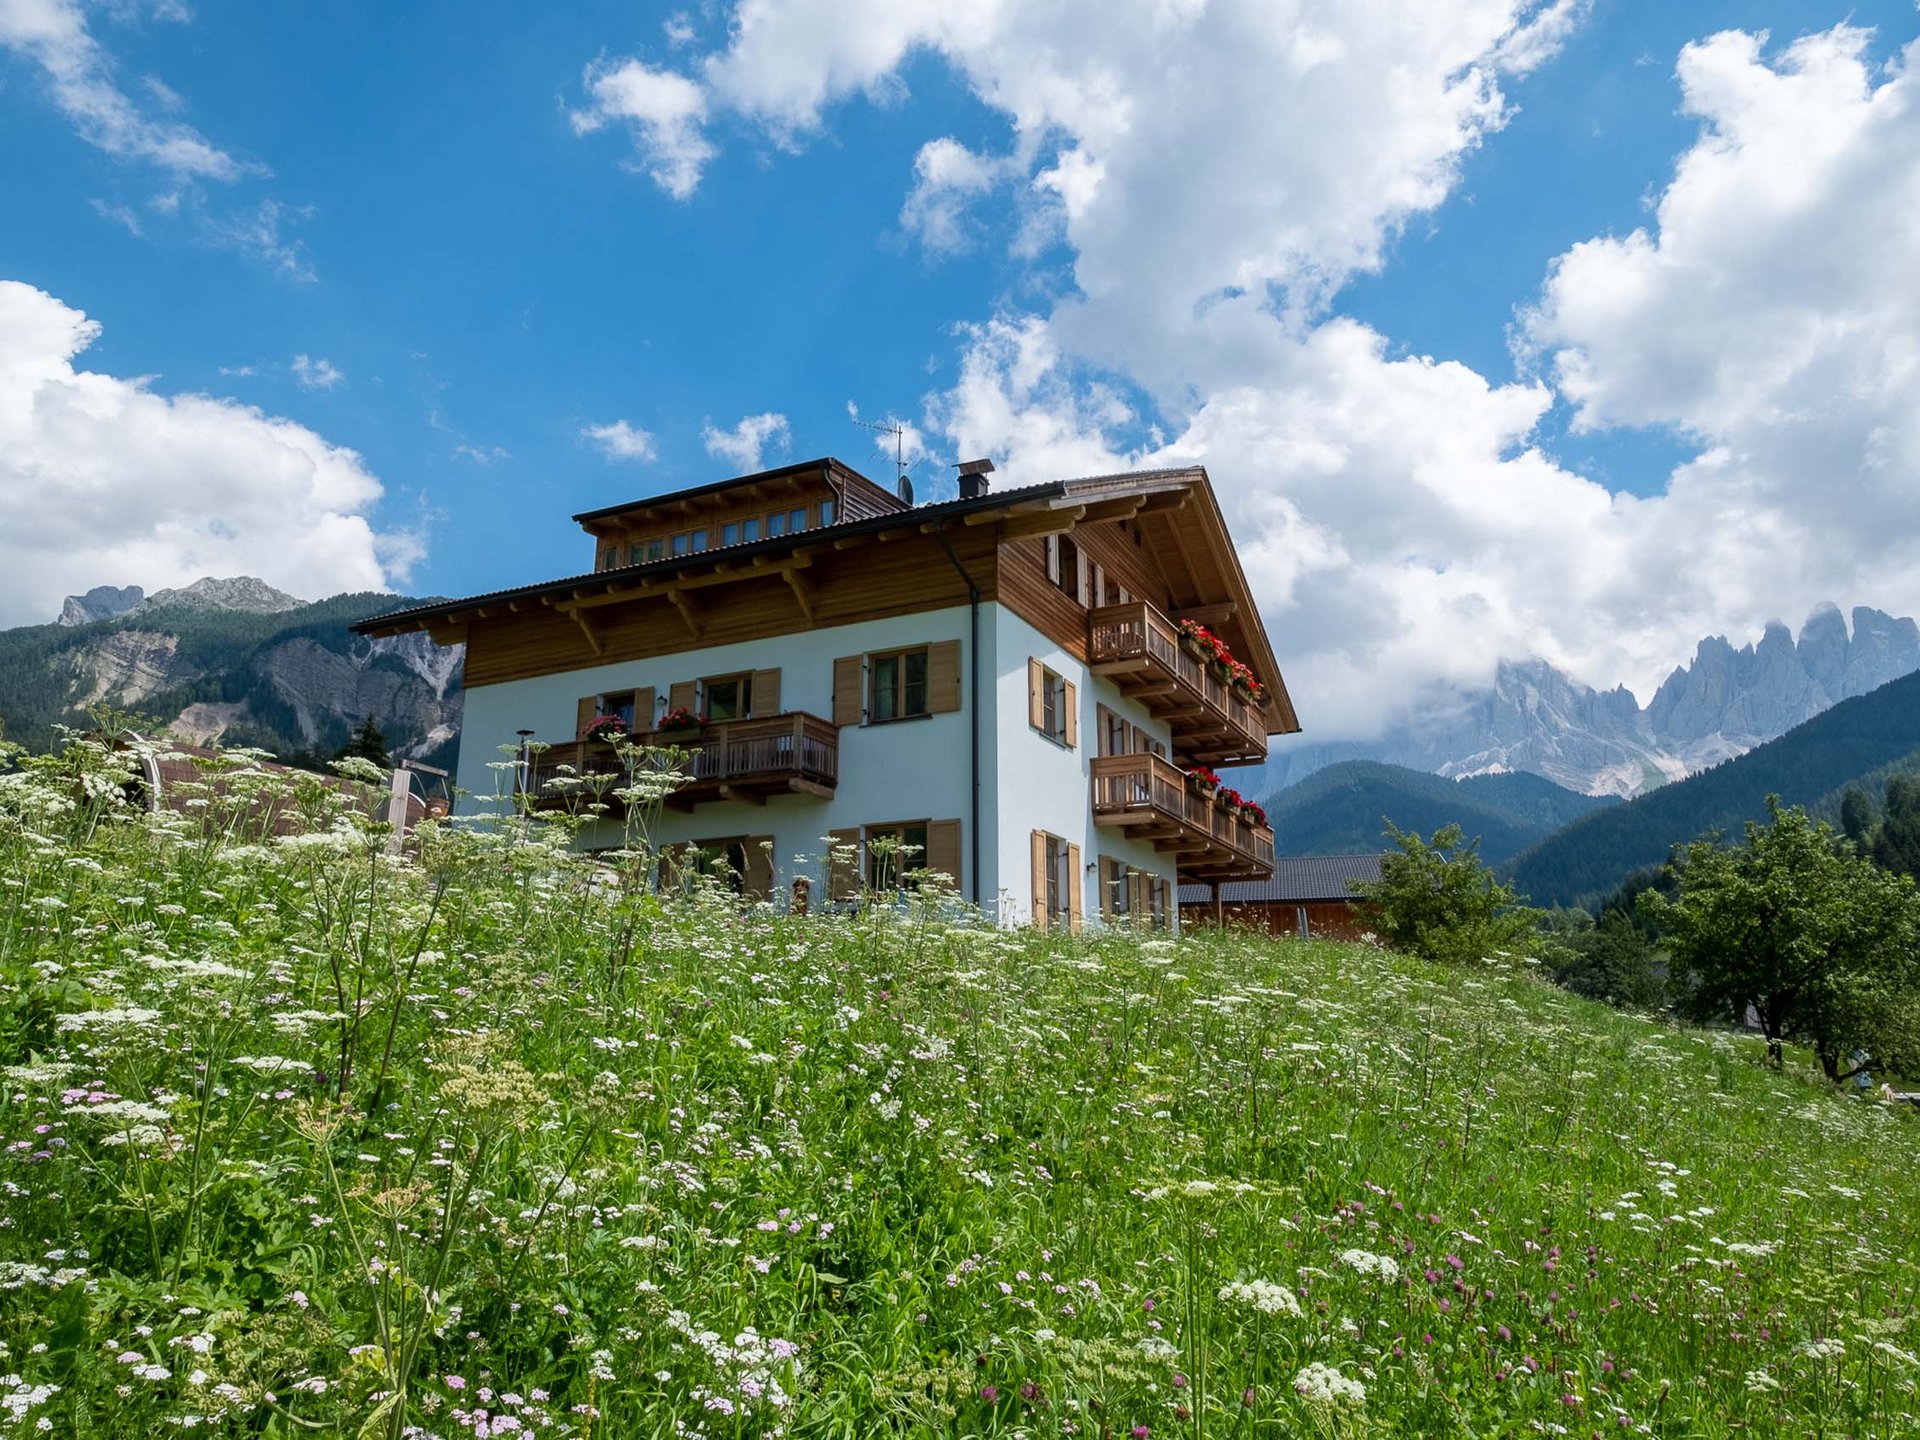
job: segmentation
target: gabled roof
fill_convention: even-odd
[[[1383,855],[1377,854],[1275,858],[1272,878],[1261,881],[1230,882],[1222,885],[1220,898],[1223,904],[1297,904],[1355,900],[1351,882],[1371,883],[1380,880]],[[1213,899],[1211,888],[1204,884],[1182,884],[1179,894],[1181,904],[1209,904]]]
[[[1207,621],[1268,684],[1265,712],[1269,733],[1296,733],[1301,727],[1205,469],[1195,466],[1091,476],[990,491],[984,495],[897,509],[778,536],[417,607],[368,618],[350,628],[374,636],[455,624],[486,608],[607,593],[658,580],[749,565],[766,568],[783,557],[862,535],[951,520],[969,526],[1005,519],[1033,534],[1079,522],[1126,519],[1151,541],[1172,590],[1172,607],[1180,612],[1216,611],[1219,618]],[[829,466],[872,485],[831,457],[574,517],[581,521],[756,481]],[[1204,503],[1188,503],[1196,491]]]
[[[436,622],[449,621],[486,606],[567,594],[585,589],[610,589],[637,579],[651,579],[714,569],[719,565],[801,550],[837,539],[896,528],[908,514],[915,523],[989,513],[1063,495],[1065,486],[1058,481],[992,492],[985,496],[923,505],[910,510],[865,517],[725,547],[713,548],[649,562],[591,572],[389,612],[355,622],[349,629],[370,636],[425,629]]]
[[[818,472],[823,476],[834,474],[863,486],[877,499],[896,509],[908,508],[895,495],[866,476],[831,455],[790,464],[576,513],[572,518],[576,523],[588,526],[594,521],[716,494],[735,488],[745,488],[761,483]]]

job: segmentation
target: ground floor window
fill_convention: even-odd
[[[866,832],[867,882],[869,888],[876,891],[916,888],[928,863],[928,821],[869,827]]]

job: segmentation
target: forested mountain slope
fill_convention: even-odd
[[[1580,795],[1537,775],[1521,772],[1471,777],[1458,781],[1400,766],[1370,761],[1347,761],[1323,769],[1264,801],[1275,830],[1277,853],[1284,855],[1375,853],[1386,846],[1383,820],[1424,834],[1458,822],[1469,837],[1479,837],[1483,858],[1502,862],[1579,816],[1619,803],[1615,798]]]
[[[1766,796],[1777,793],[1787,804],[1813,805],[1861,777],[1873,778],[1920,747],[1920,672],[1840,703],[1774,740],[1687,779],[1573,822],[1518,857],[1511,870],[1518,888],[1536,903],[1588,904],[1612,892],[1632,869],[1664,862],[1672,846],[1715,830],[1735,830],[1746,821],[1764,819]]]

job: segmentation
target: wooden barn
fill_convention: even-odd
[[[1182,885],[1179,893],[1182,924],[1220,923],[1253,926],[1273,934],[1326,939],[1357,940],[1371,928],[1366,904],[1353,894],[1352,885],[1381,878],[1381,854],[1275,858],[1273,875],[1266,880]]]

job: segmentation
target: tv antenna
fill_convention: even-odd
[[[883,423],[862,420],[855,416],[852,422],[879,435],[891,437],[893,441],[896,491],[902,501],[909,505],[913,504],[913,488],[910,476],[910,468],[904,460],[904,444],[907,428],[903,422],[892,420]],[[876,452],[884,453],[880,445],[876,442]]]

